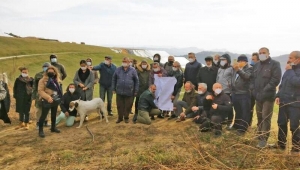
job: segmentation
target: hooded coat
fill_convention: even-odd
[[[148,89],[149,85],[149,80],[150,72],[151,68],[150,70],[150,66],[147,62],[147,68],[145,69],[143,69],[141,65],[143,64],[140,63],[136,65],[137,69],[136,70],[138,75],[139,83],[139,88],[137,96],[138,97],[146,90]]]
[[[81,83],[85,85],[84,86],[88,88],[87,90],[83,91],[82,88],[78,88],[78,90],[81,95],[81,99],[84,100],[88,101],[93,99],[94,82],[94,77],[93,72],[88,69],[85,71],[87,71],[89,75],[88,76],[84,82],[81,80],[79,74],[80,70],[77,71],[73,80],[74,84],[79,87],[80,82]]]
[[[223,92],[227,94],[231,94],[232,92],[232,82],[234,74],[234,70],[231,65],[231,58],[228,54],[224,54],[220,57],[222,58],[226,58],[227,62],[224,66],[220,66],[220,68],[218,70],[216,81],[216,82],[221,84],[223,88]]]
[[[8,113],[10,109],[10,104],[11,102],[9,90],[7,85],[8,84],[2,81],[0,83],[0,92],[2,93],[6,93],[4,99],[0,101],[1,103],[0,116],[0,120],[1,118],[4,122],[5,123],[11,123],[11,122],[8,116]]]

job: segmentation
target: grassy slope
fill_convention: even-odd
[[[289,157],[285,152],[270,150],[257,150],[254,146],[256,145],[254,128],[244,137],[239,137],[226,130],[222,138],[214,139],[211,133],[199,133],[197,126],[188,121],[181,123],[177,123],[173,121],[161,120],[155,120],[151,126],[146,126],[138,124],[115,124],[116,116],[109,117],[110,123],[108,124],[95,122],[96,116],[95,114],[90,117],[95,119],[88,123],[91,130],[95,135],[95,141],[91,143],[91,139],[85,128],[75,129],[75,127],[67,128],[61,123],[58,127],[63,131],[59,135],[51,134],[46,130],[46,139],[40,139],[33,128],[26,132],[12,130],[14,127],[1,125],[0,136],[0,147],[2,151],[0,154],[0,167],[7,169],[49,169],[158,169],[165,169],[169,168],[174,169],[235,169],[244,169],[248,168],[261,169],[294,169],[298,166],[296,160],[300,158]],[[102,61],[104,55],[113,55],[115,64],[119,65],[123,55],[114,53],[107,48],[51,42],[0,37],[0,56],[8,56],[22,54],[69,52],[75,51],[80,53],[64,54],[58,55],[59,62],[65,65],[69,77],[64,82],[65,85],[72,81],[75,72],[79,67],[78,61],[89,57],[93,58],[94,63],[98,63]],[[48,55],[39,55],[41,56],[28,57],[1,61],[1,72],[5,71],[9,74],[9,78],[12,80],[19,75],[17,67],[24,65],[29,67],[31,76],[41,70],[41,64],[49,60]],[[277,128],[276,123],[278,107],[274,107],[274,111],[271,136],[270,141],[275,143]],[[17,115],[12,107],[10,114],[14,126],[17,122]],[[98,85],[96,87],[94,96],[98,96]],[[113,102],[113,112],[116,113],[116,106]],[[256,116],[253,125],[255,128],[256,120]],[[25,154],[27,159],[22,159]],[[37,154],[43,155],[38,158]],[[31,114],[34,120],[35,115]]]

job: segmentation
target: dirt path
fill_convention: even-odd
[[[19,58],[28,57],[35,56],[46,55],[50,55],[54,53],[42,53],[40,54],[33,54],[23,55],[9,56],[0,57],[0,60],[5,60],[15,58]],[[81,53],[79,52],[61,52],[57,53],[54,54],[66,54]]]

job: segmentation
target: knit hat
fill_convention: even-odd
[[[243,61],[248,62],[248,59],[246,55],[243,54],[239,56],[237,60],[239,63],[239,61]]]

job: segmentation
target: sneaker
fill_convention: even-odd
[[[257,147],[261,149],[265,148],[267,145],[267,141],[263,140],[260,140],[258,143]]]

